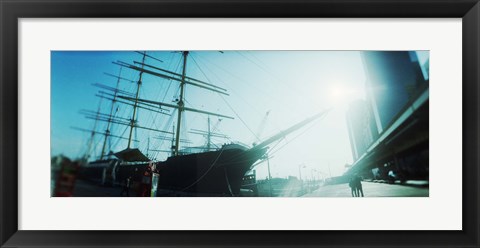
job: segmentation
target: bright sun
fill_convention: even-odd
[[[330,87],[330,104],[333,106],[346,105],[350,102],[359,98],[363,98],[362,93],[357,90],[351,87],[347,87],[343,84],[338,83],[334,84]]]
[[[332,86],[330,90],[330,103],[333,105],[337,105],[342,104],[347,100],[348,96],[348,89],[347,89],[341,85],[337,85],[339,84]]]

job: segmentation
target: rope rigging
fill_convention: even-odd
[[[252,130],[240,116],[226,100],[223,96],[224,95],[218,94],[224,102],[235,115],[242,123],[248,130],[249,131],[256,137],[256,134]],[[198,67],[200,71],[205,77],[210,84],[211,81],[206,74],[205,74],[196,61],[192,55],[192,59],[197,67]]]
[[[218,155],[214,161],[206,171],[191,184],[180,191],[184,191],[190,188],[202,180],[210,171],[215,165],[222,154],[224,150],[224,148],[223,146]]]

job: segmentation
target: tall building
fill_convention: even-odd
[[[367,99],[371,107],[374,119],[371,124],[380,133],[387,128],[412,98],[416,97],[420,89],[428,87],[428,79],[425,78],[417,56],[415,52],[401,51],[366,51],[362,53],[362,57],[367,79],[366,87],[367,93]]]
[[[429,176],[429,64],[429,56],[428,51],[417,52],[395,51],[383,52],[367,51],[361,53],[366,75],[366,100],[354,102],[347,113],[347,121],[354,159],[354,165],[345,173],[351,175],[358,173],[365,177],[376,178],[387,180],[428,180]],[[366,147],[362,146],[370,140],[361,134],[368,133],[364,130],[369,130],[373,141]]]
[[[373,141],[373,137],[370,122],[371,124],[371,116],[367,102],[363,100],[356,100],[351,102],[348,109],[346,113],[347,124],[352,152],[354,162],[363,155],[367,150],[369,146]]]

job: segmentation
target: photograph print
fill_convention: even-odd
[[[175,51],[51,51],[51,197],[350,197],[429,197],[429,51],[273,51],[269,50]]]

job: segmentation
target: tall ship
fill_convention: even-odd
[[[108,74],[117,79],[116,87],[99,84],[94,85],[102,89],[98,96],[112,102],[109,113],[84,110],[80,112],[96,122],[107,122],[106,130],[102,131],[86,129],[75,127],[75,129],[92,133],[88,146],[92,146],[93,137],[97,135],[103,136],[103,144],[99,159],[83,164],[80,175],[85,179],[98,182],[102,184],[121,185],[129,178],[141,177],[141,173],[153,168],[158,176],[158,182],[155,180],[153,187],[157,188],[155,196],[237,196],[241,194],[242,182],[245,175],[253,169],[258,163],[266,158],[270,145],[278,141],[328,113],[328,110],[321,111],[263,140],[256,142],[250,146],[236,142],[232,142],[216,145],[212,142],[212,137],[227,137],[214,131],[210,123],[210,117],[235,119],[231,116],[189,107],[185,104],[188,100],[185,93],[186,85],[200,89],[213,92],[223,96],[228,96],[227,90],[213,84],[188,76],[187,63],[189,56],[189,51],[182,51],[181,69],[180,73],[146,63],[146,59],[159,60],[146,52],[136,52],[141,54],[142,60],[130,63],[119,61],[112,62],[120,67],[120,71],[129,70],[138,73],[138,81],[130,80],[119,75]],[[143,83],[143,77],[147,75],[175,82],[178,86],[178,94],[173,103],[144,98],[140,97]],[[189,140],[181,137],[185,113],[193,113],[207,116],[208,120],[207,130],[193,129],[189,132],[205,137],[206,141],[202,146],[185,146],[181,148],[182,144],[189,144]],[[170,143],[170,149],[163,150],[147,147],[147,154],[134,147],[135,139],[133,135],[135,129],[143,129],[160,135],[155,137]],[[145,111],[167,116],[176,120],[175,125],[163,130],[156,127],[139,126],[137,110]],[[107,152],[107,142],[111,139],[127,140],[127,147],[117,152]],[[120,117],[115,114],[118,104],[130,107],[133,111],[131,118]],[[122,80],[137,84],[134,93],[118,89]],[[114,134],[110,131],[113,125],[127,126],[128,136]],[[161,161],[156,161],[147,155],[149,151],[168,153],[168,157]],[[84,161],[89,160],[87,154]]]

